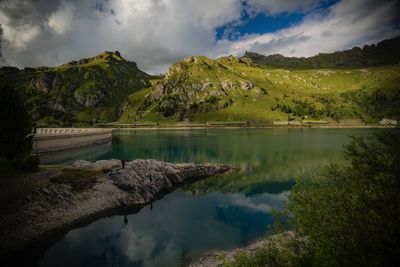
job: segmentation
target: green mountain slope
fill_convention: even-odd
[[[391,40],[385,40],[377,45],[317,56],[312,59],[299,59],[294,63],[285,57],[282,63],[286,67],[273,66],[264,64],[282,64],[265,56],[254,57],[247,55],[241,58],[230,56],[214,60],[201,56],[190,57],[171,65],[165,77],[152,76],[140,71],[135,63],[126,60],[117,52],[105,52],[99,55],[55,67],[26,68],[22,70],[10,67],[0,68],[0,86],[8,83],[19,91],[38,126],[56,126],[85,125],[114,122],[121,123],[151,123],[171,124],[179,122],[230,122],[241,121],[267,123],[278,121],[320,120],[376,123],[384,118],[400,120],[400,75],[399,52],[393,48],[400,40],[396,38]],[[333,66],[338,68],[314,68],[319,66]]]
[[[367,67],[389,65],[400,63],[400,36],[396,38],[382,41],[376,45],[367,45],[362,48],[356,47],[352,49],[330,53],[321,53],[315,56],[306,58],[289,57],[285,57],[279,54],[266,56],[251,52],[246,52],[244,57],[249,59],[258,64],[289,68],[326,68],[349,67]]]
[[[295,120],[329,120],[342,121],[348,119],[369,122],[376,122],[383,118],[400,119],[400,65],[368,68],[324,69],[286,69],[255,64],[250,58],[237,58],[232,56],[214,60],[200,56],[187,58],[180,62],[171,65],[165,78],[151,89],[135,93],[129,97],[130,105],[119,121],[124,123],[141,122],[150,122],[171,123],[179,121],[205,122],[214,121],[238,121],[263,122]]]
[[[119,118],[127,104],[127,96],[141,89],[151,86],[151,80],[156,78],[139,70],[135,63],[127,61],[117,52],[105,52],[91,58],[86,58],[56,67],[26,68],[22,70],[10,67],[4,67],[0,69],[0,85],[7,83],[17,89],[25,99],[26,104],[38,126],[51,126],[59,125],[63,126],[85,124],[90,124],[98,122],[111,122]]]

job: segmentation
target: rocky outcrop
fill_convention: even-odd
[[[76,185],[65,183],[46,183],[40,188],[6,203],[2,201],[0,212],[0,255],[12,253],[26,246],[34,243],[51,234],[64,232],[66,227],[70,227],[84,220],[88,220],[97,218],[105,213],[112,214],[124,207],[141,207],[152,202],[181,185],[228,171],[231,167],[227,165],[215,164],[174,164],[151,160],[137,160],[126,163],[123,170],[120,160],[106,160],[92,163],[87,161],[77,161],[70,167],[87,171],[91,169],[95,176],[95,180],[90,180],[90,186],[85,185],[84,190],[76,190]]]
[[[211,92],[211,95],[214,96],[222,96],[227,95],[225,91],[221,90],[215,90]]]
[[[19,92],[33,118],[42,126],[49,124],[53,126],[60,125],[70,125],[72,117],[78,124],[89,124],[95,121],[99,123],[116,121],[120,115],[116,111],[122,100],[126,99],[129,95],[138,90],[152,86],[151,81],[159,78],[141,71],[136,64],[125,59],[117,52],[104,52],[94,57],[84,58],[54,67],[25,68],[21,70],[13,67],[0,67],[0,83],[9,85]],[[77,112],[88,111],[84,116],[75,116]]]
[[[104,91],[100,88],[91,88],[88,92],[82,93],[78,91],[75,91],[73,95],[75,100],[80,104],[85,106],[86,107],[94,107],[100,104],[104,98],[106,96]]]
[[[240,84],[241,89],[245,90],[249,90],[253,88],[254,86],[251,82],[247,81],[241,81]]]
[[[31,80],[30,85],[30,86],[34,88],[38,91],[44,93],[48,93],[52,88],[53,78],[54,80],[55,74],[52,72],[42,72],[39,74]]]
[[[105,171],[111,171],[113,170],[122,168],[122,164],[120,160],[114,159],[110,159],[112,160],[100,160],[95,162],[91,162],[84,160],[80,160],[76,161],[71,165],[73,168],[82,169],[92,170]]]

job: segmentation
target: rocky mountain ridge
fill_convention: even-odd
[[[21,70],[10,67],[4,67],[0,69],[0,84],[8,83],[21,92],[34,119],[40,124],[45,126],[53,121],[69,124],[73,122],[87,124],[98,121],[103,122],[117,119],[122,111],[124,101],[128,95],[140,89],[151,86],[151,81],[154,77],[138,69],[136,63],[125,60],[118,51],[114,52],[107,51],[91,58],[85,58],[55,67],[25,68]]]
[[[187,122],[228,121],[243,121],[266,122],[310,119],[315,120],[331,120],[337,122],[347,120],[363,122],[377,122],[384,118],[399,118],[399,110],[396,106],[400,100],[400,89],[397,83],[400,79],[399,66],[393,66],[373,68],[331,69],[284,69],[261,65],[246,57],[240,58],[232,56],[220,58],[214,60],[203,56],[195,56],[186,58],[170,66],[164,79],[160,80],[148,92],[132,94],[127,110],[119,120],[124,123],[139,121],[154,121],[162,123]]]
[[[216,59],[212,59],[202,56],[191,56],[171,65],[165,77],[149,75],[139,69],[135,63],[127,61],[117,52],[105,52],[94,57],[81,59],[56,67],[26,68],[22,70],[10,67],[0,68],[0,86],[8,83],[19,91],[38,126],[75,126],[114,122],[126,124],[154,123],[169,124],[180,122],[197,122],[204,123],[209,121],[271,123],[275,121],[324,120],[335,122],[376,123],[385,118],[399,120],[400,116],[400,64],[389,65],[397,61],[399,52],[395,48],[399,42],[400,37],[373,45],[307,58],[287,58],[277,55],[267,57],[248,52],[243,58],[229,56]]]
[[[379,44],[365,45],[363,48],[357,47],[347,50],[340,51],[332,53],[323,53],[310,57],[288,57],[278,54],[265,56],[255,52],[246,51],[244,57],[250,59],[257,64],[281,67],[298,68],[327,68],[350,67],[367,67],[389,65],[400,63],[400,50],[397,48],[400,47],[400,36],[389,40],[384,40],[378,43]]]

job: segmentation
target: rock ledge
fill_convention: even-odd
[[[94,186],[83,191],[74,191],[71,185],[67,184],[49,183],[9,203],[2,203],[0,211],[0,256],[6,256],[32,245],[53,234],[65,233],[67,228],[85,221],[93,220],[104,214],[112,215],[122,208],[135,207],[140,208],[160,198],[165,194],[184,184],[188,183],[214,175],[221,174],[231,169],[229,165],[207,163],[203,164],[186,163],[176,164],[162,162],[154,160],[136,160],[126,163],[124,170],[120,160],[105,160],[92,163],[87,161],[76,161],[71,168],[97,171],[96,180]]]

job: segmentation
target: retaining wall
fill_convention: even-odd
[[[106,143],[111,142],[112,138],[112,129],[102,129],[80,128],[38,128],[34,137],[33,151],[36,153],[40,153],[53,151],[57,151],[69,149],[91,145],[95,144]]]

